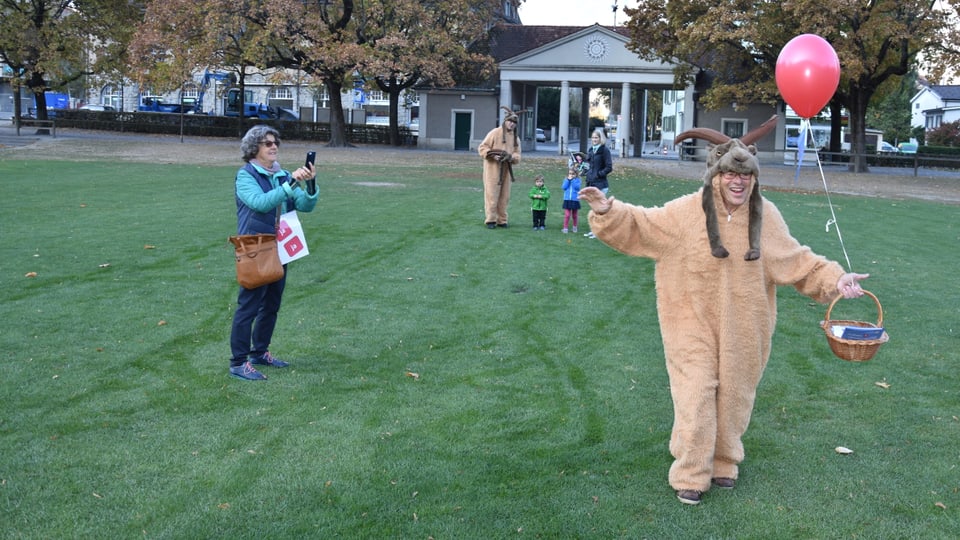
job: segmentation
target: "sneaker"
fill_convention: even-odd
[[[682,503],[690,505],[698,505],[701,501],[701,492],[696,490],[678,490],[676,493],[678,500]]]
[[[496,224],[493,222],[489,222],[485,224],[488,229],[494,229],[496,228]]]
[[[568,233],[568,229],[567,228],[563,228],[561,232],[564,234],[567,234]]]
[[[717,478],[713,478],[712,481],[713,485],[721,489],[733,489],[735,486],[736,480],[732,478],[719,477]]]
[[[596,238],[595,234],[591,231],[591,232],[586,233],[583,235],[587,238]]]
[[[286,367],[290,364],[272,356],[269,351],[259,358],[255,357],[250,357],[250,364],[273,366],[271,367],[282,368]]]
[[[239,366],[232,366],[228,369],[231,376],[244,380],[248,380],[252,381],[257,380],[266,380],[267,377],[252,367],[251,363],[248,361]]]
[[[578,229],[575,225],[572,229],[573,234],[578,232]]]
[[[500,223],[496,225],[496,226],[500,228],[507,228],[509,227],[508,223]]]
[[[545,226],[540,226],[539,229],[542,230],[540,231],[545,230]]]

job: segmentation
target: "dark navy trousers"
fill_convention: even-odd
[[[286,266],[284,266],[284,277],[278,281],[252,290],[241,287],[238,296],[238,306],[234,316],[231,334],[231,367],[240,365],[247,361],[249,356],[261,356],[268,351],[276,324],[286,280]]]

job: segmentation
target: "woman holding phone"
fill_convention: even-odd
[[[291,172],[282,168],[278,160],[280,141],[279,131],[269,126],[259,125],[251,128],[241,140],[241,151],[245,165],[238,170],[235,181],[235,193],[237,209],[237,234],[276,234],[276,224],[279,213],[290,211],[312,212],[319,196],[315,183],[315,168],[309,156],[305,165]],[[287,367],[288,363],[278,359],[268,351],[276,324],[284,289],[287,269],[285,264],[283,278],[276,282],[252,289],[240,288],[231,334],[231,357],[229,371],[230,375],[245,380],[266,380],[265,376],[253,366]],[[306,183],[306,189],[300,186],[301,181]]]

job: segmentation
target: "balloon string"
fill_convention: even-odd
[[[830,193],[820,159],[818,150],[814,148],[817,166],[819,170],[830,210],[831,214],[831,219],[827,221],[825,228],[825,232],[829,232],[831,225],[835,227],[841,248],[847,264],[847,268],[849,272],[853,271],[847,251],[845,247],[830,195]]]

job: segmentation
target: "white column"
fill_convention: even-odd
[[[512,81],[501,79],[500,105],[509,109],[512,110]],[[504,119],[507,113],[501,108],[498,115],[499,121],[499,125],[502,125]],[[516,129],[520,129],[518,125]]]
[[[560,108],[559,113],[559,122],[557,138],[559,155],[566,155],[567,151],[569,131],[569,81],[563,80],[561,83]]]
[[[620,114],[620,118],[617,130],[617,135],[619,139],[620,151],[621,157],[625,157],[630,155],[629,150],[630,133],[632,128],[630,125],[631,95],[630,83],[622,83],[622,90]]]

